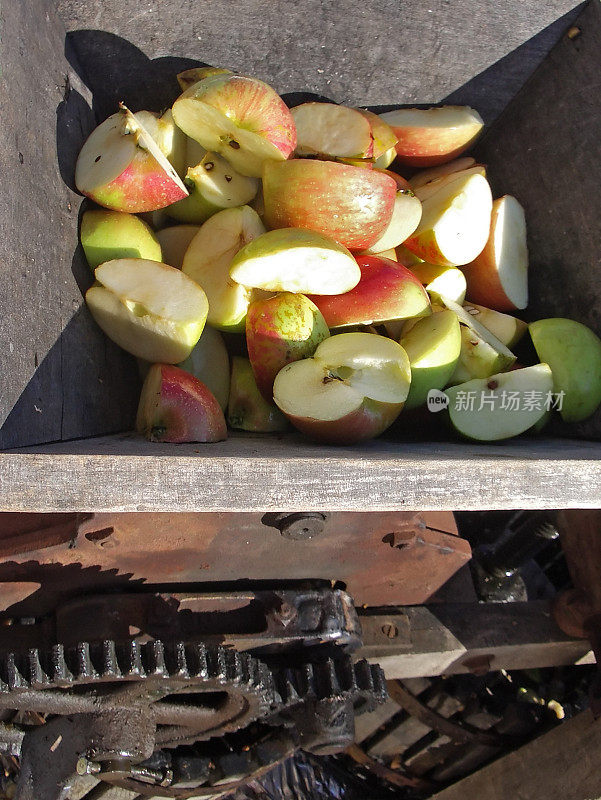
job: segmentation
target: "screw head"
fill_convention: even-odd
[[[385,637],[391,639],[395,639],[398,635],[398,627],[392,622],[387,622],[383,624],[381,630]]]

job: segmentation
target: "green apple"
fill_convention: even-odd
[[[161,244],[149,225],[134,215],[123,212],[104,210],[88,210],[82,216],[80,236],[82,246],[90,267],[94,269],[103,262],[121,258],[141,258],[159,262],[163,261]]]
[[[455,267],[442,266],[421,262],[409,267],[414,275],[419,279],[431,295],[446,297],[459,304],[463,303],[467,288],[465,276],[461,270]]]
[[[287,430],[289,426],[286,418],[273,402],[268,402],[262,395],[257,386],[249,359],[234,355],[232,362],[230,392],[227,414],[227,421],[230,428],[253,432],[279,432]]]
[[[198,342],[188,357],[177,366],[192,374],[208,387],[219,403],[224,412],[227,407],[230,388],[230,364],[228,352],[222,335],[216,330],[210,326],[206,325]]]
[[[405,403],[405,408],[410,409],[421,405],[426,401],[429,390],[434,389],[440,390],[446,386],[454,371],[459,358],[461,347],[461,336],[459,320],[453,311],[446,309],[427,317],[418,319],[407,334],[400,339],[400,344],[408,355],[411,368],[411,384],[409,394]]]
[[[249,285],[230,277],[230,267],[235,256],[249,242],[265,233],[265,228],[258,214],[247,205],[236,208],[226,209],[215,214],[206,221],[191,242],[184,257],[182,271],[201,286],[207,294],[209,304],[208,323],[221,330],[243,332],[247,310],[251,300],[259,296]]]
[[[194,67],[181,72],[177,74],[177,80],[182,92],[185,91],[193,85],[207,77],[219,74],[231,74],[230,70],[223,68],[208,66],[203,67]]]
[[[200,226],[192,225],[177,225],[164,228],[158,231],[156,236],[161,245],[163,255],[162,262],[179,269],[182,268],[184,256],[192,240],[196,234],[200,230]]]
[[[95,269],[96,284],[86,292],[86,303],[94,319],[106,334],[121,347],[141,359],[168,364],[179,363],[188,357],[203,331],[208,311],[207,297],[201,287],[179,270],[158,262],[142,259],[118,259],[103,263]]]
[[[347,248],[326,236],[313,231],[296,228],[280,228],[263,234],[242,248],[232,260],[230,271],[231,278],[239,283],[268,291],[285,291],[304,294],[335,295],[346,292],[358,285],[361,275],[359,266]]]
[[[553,373],[553,389],[555,393],[564,393],[557,406],[565,422],[576,422],[586,419],[595,411],[601,402],[601,339],[588,327],[574,320],[562,318],[550,318],[534,322],[529,325],[529,331],[537,353],[541,359],[548,363]]]
[[[188,168],[184,182],[189,192],[189,196],[167,208],[167,213],[174,219],[188,223],[202,223],[215,213],[225,208],[232,208],[247,204],[256,196],[259,186],[259,179],[240,175],[224,158],[208,151],[197,165]]]
[[[475,379],[446,390],[446,394],[449,399],[448,412],[450,420],[455,429],[468,438],[480,441],[494,441],[510,438],[521,434],[538,424],[547,413],[547,399],[553,390],[553,375],[548,365],[542,363],[533,366],[494,375],[484,379]]]
[[[456,368],[449,381],[450,384],[462,383],[475,378],[482,379],[509,368],[515,360],[515,356],[509,357],[503,352],[499,351],[490,341],[486,341],[477,331],[465,325],[461,325],[461,349]]]
[[[510,348],[519,342],[528,328],[527,323],[513,316],[479,305],[472,303],[464,303],[463,307],[470,315],[476,319],[497,337],[504,344]]]

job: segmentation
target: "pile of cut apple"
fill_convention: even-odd
[[[85,296],[91,315],[111,340],[138,358],[143,381],[136,428],[153,442],[214,442],[226,438],[228,428],[256,432],[284,431],[291,425],[315,441],[347,445],[381,435],[402,413],[408,419],[445,389],[445,414],[459,434],[488,442],[540,429],[549,417],[551,396],[565,421],[580,421],[601,404],[601,341],[588,327],[568,319],[543,319],[528,325],[512,313],[526,308],[529,294],[525,214],[517,199],[507,195],[493,200],[485,166],[464,154],[484,127],[480,116],[469,107],[404,108],[380,114],[330,103],[310,102],[289,109],[276,92],[262,81],[213,67],[188,70],[177,77],[183,92],[166,113],[132,112],[124,106],[96,128],[84,144],[76,166],[76,186],[100,207],[84,212],[80,240],[96,280]],[[540,363],[518,366],[513,349],[528,330]]]

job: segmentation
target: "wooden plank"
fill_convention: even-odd
[[[552,620],[549,603],[545,600],[525,603],[493,604],[465,603],[415,607],[404,607],[398,621],[399,630],[409,630],[403,640],[391,645],[388,654],[383,650],[380,617],[369,615],[361,617],[364,645],[361,654],[381,664],[389,679],[470,672],[480,668],[485,670],[516,669],[594,662],[589,643],[580,639],[572,639],[561,632]],[[388,621],[395,621],[395,614],[384,617]]]
[[[527,798],[531,800],[547,800],[552,797],[568,800],[592,800],[601,796],[601,721],[595,721],[590,711],[586,711],[515,751],[433,796],[431,800],[463,800],[467,797],[474,797],[480,800],[506,800],[510,798]]]
[[[350,511],[452,510],[601,507],[601,444],[540,439],[517,441],[491,446],[463,444],[370,442],[358,447],[325,449],[296,437],[232,435],[226,442],[210,445],[155,445],[135,436],[121,435],[69,442],[0,453],[0,511],[184,511],[346,510]]]
[[[598,100],[599,75],[601,71],[601,2],[592,0],[574,23],[573,38],[565,35],[477,148],[475,154],[488,165],[490,179],[497,194],[514,194],[525,207],[528,226],[530,258],[530,302],[525,316],[529,319],[556,316],[574,318],[601,334],[601,251],[599,247],[599,207],[586,198],[597,198],[601,175],[599,144],[601,137],[601,117]],[[601,437],[601,413],[600,409],[594,417],[576,426],[565,426],[565,434],[597,438]]]

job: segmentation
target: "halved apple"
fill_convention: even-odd
[[[202,67],[194,67],[183,71],[177,74],[177,80],[182,92],[186,90],[196,83],[204,79],[213,75],[224,74],[231,74],[231,71],[225,68],[214,67],[210,66],[206,66]]]
[[[177,366],[192,374],[208,387],[219,403],[224,413],[227,407],[230,388],[230,362],[228,352],[222,335],[209,325],[205,325],[201,337],[188,357]]]
[[[271,87],[258,79],[232,74],[214,74],[192,85],[175,102],[172,109],[175,122],[186,134],[200,143],[207,151],[214,152],[225,157],[240,174],[254,177],[261,177],[265,163],[284,160],[289,157],[296,147],[296,132],[293,118],[285,103]]]
[[[121,347],[136,356],[150,362],[178,363],[187,358],[203,332],[208,310],[207,297],[201,287],[179,270],[165,264],[143,259],[118,259],[101,264],[95,271],[97,283],[86,292],[86,301],[92,316],[105,333]]]
[[[241,249],[254,239],[265,233],[265,228],[256,212],[248,206],[242,206],[221,211],[210,217],[202,226],[189,245],[183,260],[182,271],[203,288],[207,295],[209,304],[208,319],[209,324],[226,331],[243,331],[248,305],[256,294],[247,284],[235,280],[230,277],[230,268],[234,258]]]
[[[162,229],[157,232],[156,236],[161,245],[163,256],[161,260],[165,263],[173,267],[180,269],[182,268],[184,256],[192,240],[196,234],[200,230],[200,226],[194,225],[176,225],[168,227]]]
[[[375,254],[388,249],[393,248],[401,244],[416,230],[422,215],[422,207],[420,201],[411,190],[404,189],[397,192],[391,219],[386,229],[379,239],[363,251],[367,254]]]
[[[313,358],[295,362],[286,366],[278,373],[274,385],[274,401],[296,428],[313,439],[334,444],[351,444],[378,436],[392,424],[400,412],[408,395],[411,377],[409,360],[403,348],[391,339],[370,333],[346,333],[330,337],[319,345]]]
[[[315,156],[334,159],[339,158],[366,159],[373,155],[373,141],[370,122],[357,110],[333,103],[309,102],[294,107],[291,111],[296,128],[297,136],[296,155],[301,156]]]
[[[126,106],[121,106],[121,110],[107,119],[93,131],[84,144],[78,156],[75,171],[75,183],[81,193],[88,196],[100,205],[113,210],[134,213],[157,210],[186,197],[188,193],[178,174],[150,135]]]
[[[272,401],[267,401],[262,395],[257,386],[251,365],[248,359],[238,356],[234,356],[232,362],[230,395],[227,413],[227,422],[230,428],[253,432],[281,432],[288,429],[288,422],[286,418]]]
[[[189,196],[167,208],[168,215],[182,222],[200,224],[222,209],[245,205],[255,197],[260,183],[258,179],[242,175],[235,170],[229,162],[214,153],[206,153],[199,164],[188,169],[184,183],[190,192]]]
[[[357,285],[349,291],[331,296],[310,295],[312,299],[320,310],[329,328],[333,328],[350,325],[364,325],[431,314],[430,303],[427,293],[419,281],[408,269],[397,263],[380,256],[357,256],[356,261],[360,269],[361,277]]]
[[[283,228],[264,233],[242,248],[233,258],[230,269],[230,277],[241,284],[272,292],[283,291],[306,294],[338,294],[346,292],[356,286],[360,278],[360,269],[350,252],[336,241],[313,231],[296,228]]]
[[[540,364],[467,382],[445,390],[449,400],[448,411],[450,420],[455,429],[468,438],[480,441],[496,441],[520,435],[537,424],[547,414],[547,398],[553,390],[553,376],[548,364]]]
[[[406,247],[426,262],[446,266],[456,266],[469,263],[481,252],[486,244],[490,228],[492,201],[491,191],[486,178],[479,174],[458,173],[458,178],[450,181],[422,201],[422,216],[418,228],[404,243]]]
[[[151,441],[176,443],[191,442],[217,442],[227,438],[227,430],[223,412],[217,401],[208,388],[199,380],[185,371],[172,365],[158,363],[151,366],[143,385],[136,420],[136,430]]]
[[[396,146],[397,157],[402,163],[418,167],[435,166],[452,160],[466,150],[475,140],[482,130],[484,123],[480,116],[475,110],[465,106],[443,106],[426,109],[405,108],[383,113],[380,117],[391,126],[398,139]]]
[[[263,177],[263,187],[266,225],[271,228],[297,227],[315,231],[331,238],[350,249],[361,250],[369,247],[380,238],[388,226],[393,213],[397,189],[395,181],[381,171],[364,169],[346,164],[308,159],[294,159],[281,163],[270,162],[266,165]]]
[[[518,343],[528,329],[527,323],[515,317],[494,310],[483,306],[471,303],[464,303],[463,306],[466,311],[481,324],[494,334],[499,340],[509,348]],[[460,299],[455,302],[462,302]]]
[[[468,299],[500,311],[507,311],[526,308],[528,301],[528,254],[526,236],[526,224],[524,210],[517,200],[508,194],[494,201],[488,239],[482,251],[469,263],[462,268],[466,275],[468,290]]]
[[[442,266],[420,262],[410,267],[412,273],[422,282],[429,294],[435,297],[446,297],[459,304],[464,302],[466,291],[466,280],[462,271],[455,267]]]
[[[566,422],[576,422],[586,419],[595,411],[601,402],[601,339],[588,327],[574,320],[562,318],[549,318],[536,321],[529,325],[530,334],[538,356],[549,364],[553,374],[553,387],[555,394],[563,393],[556,403],[562,417]]]
[[[473,157],[465,156],[453,160],[442,165],[419,171],[409,179],[410,186],[415,190],[442,177],[466,170],[476,165],[476,161]]]
[[[157,237],[152,230],[143,220],[133,215],[122,212],[93,209],[85,212],[82,217],[80,239],[88,263],[93,270],[103,262],[118,258],[142,258],[162,262],[163,260],[161,245]]]

